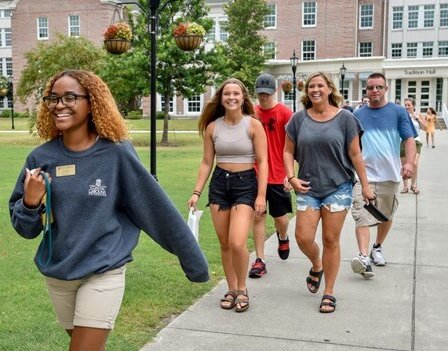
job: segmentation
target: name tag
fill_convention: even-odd
[[[60,166],[56,167],[56,177],[72,176],[76,174],[76,170],[75,165],[63,165],[65,166]]]

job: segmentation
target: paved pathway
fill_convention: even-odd
[[[444,292],[448,291],[448,133],[437,131],[435,149],[423,147],[419,173],[421,193],[417,196],[409,194],[399,194],[400,206],[391,232],[384,246],[384,253],[389,265],[385,267],[373,267],[376,275],[371,281],[351,272],[350,261],[357,252],[353,219],[348,215],[341,238],[342,250],[342,260],[335,292],[338,302],[336,313],[324,315],[318,312],[321,293],[314,295],[307,291],[305,280],[310,264],[299,251],[293,239],[292,253],[288,261],[282,261],[277,257],[275,235],[266,243],[268,274],[257,280],[249,279],[248,284],[251,306],[247,312],[240,314],[220,309],[218,303],[226,289],[224,281],[163,329],[152,342],[144,347],[142,351],[244,350],[249,351],[279,350],[348,351],[380,350],[413,351],[448,350],[448,329],[447,296]],[[291,223],[289,236],[293,238],[293,223]]]

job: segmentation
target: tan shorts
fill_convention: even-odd
[[[71,330],[76,326],[106,329],[113,329],[115,321],[122,303],[125,287],[125,279],[126,265],[124,266],[104,273],[92,275],[82,279],[71,281],[66,281],[48,277],[45,276],[50,297],[54,306],[59,323],[64,329]]]
[[[398,207],[398,200],[396,194],[398,191],[399,183],[388,181],[386,182],[368,182],[371,188],[377,197],[375,203],[378,209],[391,220]],[[374,226],[380,223],[363,207],[365,203],[362,196],[362,191],[361,184],[358,180],[353,189],[353,201],[351,213],[357,227],[370,226]]]

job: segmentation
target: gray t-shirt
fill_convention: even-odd
[[[324,122],[320,122],[312,119],[305,109],[294,114],[291,119],[286,128],[287,136],[295,143],[296,147],[294,158],[298,162],[299,166],[298,178],[305,180],[310,182],[310,190],[308,194],[315,197],[322,198],[327,196],[332,193],[342,184],[349,181],[354,182],[354,172],[353,165],[349,157],[348,152],[350,144],[356,135],[362,135],[363,130],[360,123],[353,114],[346,110],[341,109],[332,119]]]

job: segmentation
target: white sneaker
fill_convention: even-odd
[[[387,263],[382,253],[382,249],[380,245],[378,248],[372,248],[371,252],[370,253],[370,257],[373,262],[374,265],[379,266],[385,266]]]
[[[352,271],[355,273],[360,274],[366,279],[370,279],[371,278],[375,275],[373,271],[370,263],[370,259],[368,256],[364,256],[360,254],[359,255],[352,259],[351,264]]]

